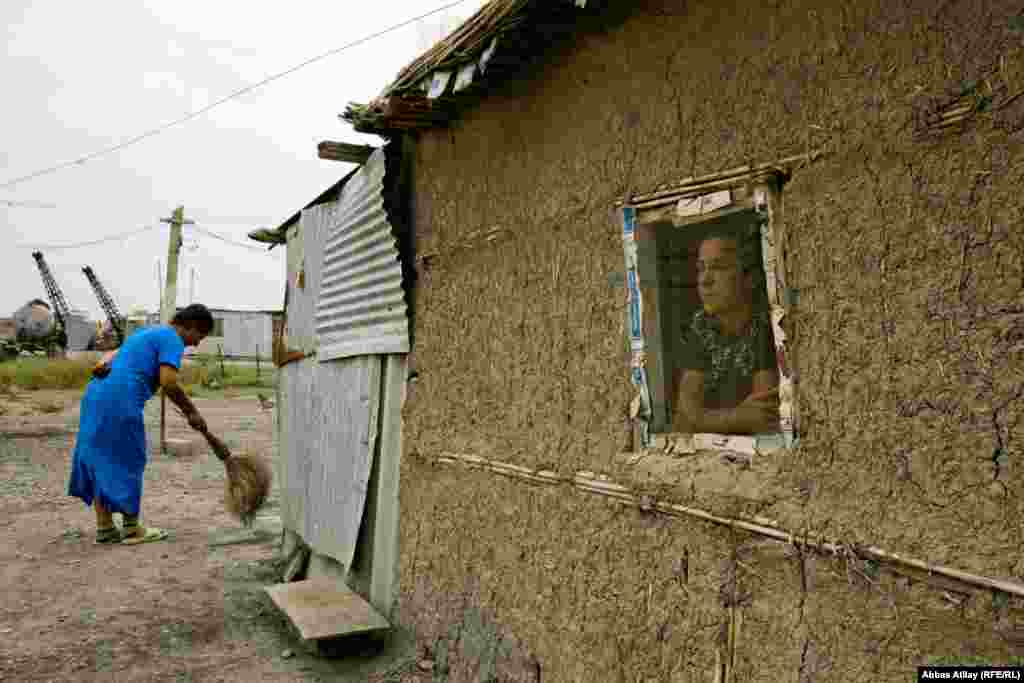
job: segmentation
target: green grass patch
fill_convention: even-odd
[[[276,383],[276,369],[271,362],[264,363],[258,373],[255,365],[232,364],[225,362],[223,374],[219,362],[201,362],[189,361],[184,364],[179,373],[179,382],[189,395],[201,397],[219,397],[227,390],[243,395],[272,394]],[[21,358],[0,364],[0,396],[10,395],[13,390],[27,391],[67,389],[83,389],[89,382],[94,364],[90,361],[37,358]]]
[[[209,369],[200,364],[184,362],[179,372],[178,379],[179,384],[185,387],[193,387],[199,385],[203,385],[209,382],[210,376]]]
[[[20,358],[0,364],[0,393],[6,393],[13,389],[29,390],[52,389],[83,389],[90,379],[93,366],[93,362],[40,358]]]
[[[276,385],[277,377],[276,369],[271,362],[263,363],[259,368],[254,364],[231,363],[226,361],[222,364],[215,358],[200,358],[187,362],[182,371],[182,384],[188,387],[191,396],[206,398],[229,396],[255,396],[260,393],[271,395]]]

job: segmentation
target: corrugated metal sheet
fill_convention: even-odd
[[[330,556],[347,566],[351,564],[361,522],[377,434],[381,359],[377,356],[363,356],[320,363],[310,359],[283,366],[280,377],[281,399],[279,404],[281,459],[282,520],[286,527],[298,533],[315,551]],[[289,347],[313,343],[315,305],[321,284],[319,259],[327,226],[333,225],[338,211],[332,203],[304,210],[298,229],[289,240],[289,275],[290,285],[287,324]],[[294,279],[304,263],[305,287],[296,289]]]
[[[318,343],[315,316],[316,318],[317,297],[320,287],[323,248],[329,226],[333,225],[337,207],[334,201],[303,210],[299,223],[290,233],[288,245],[288,261],[290,289],[286,332],[290,348],[310,352],[315,350]],[[298,283],[300,273],[302,273],[302,288]]]
[[[307,467],[312,458],[314,440],[309,437],[319,429],[308,409],[309,396],[312,389],[316,364],[307,362],[288,364],[280,369],[278,380],[281,396],[278,406],[280,458],[278,475],[281,494],[281,513],[283,526],[301,534],[305,526],[306,511]]]
[[[219,347],[226,356],[254,356],[258,352],[260,356],[269,358],[271,354],[273,332],[272,323],[273,313],[260,311],[226,311],[212,310],[214,318],[222,320],[223,336],[219,337],[212,336],[205,338],[195,352],[205,354],[216,354]]]
[[[230,355],[236,355],[248,352],[242,348],[242,330],[243,320],[242,315],[238,313],[232,314],[223,314],[223,321],[224,338],[223,349],[223,353]]]
[[[311,547],[334,558],[347,567],[351,565],[365,505],[373,454],[377,440],[381,358],[377,356],[362,356],[325,363],[306,363],[313,368],[314,376],[307,411],[319,421],[318,429],[309,431],[312,452],[307,469],[306,513],[301,533]]]
[[[323,250],[322,279],[316,314],[316,332],[319,339],[319,356],[321,361],[368,354],[405,353],[409,351],[408,324],[399,253],[391,225],[388,221],[382,193],[385,168],[385,152],[379,148],[343,188],[337,206],[337,216]],[[307,262],[311,255],[307,248]]]
[[[225,353],[244,355],[269,355],[272,334],[271,329],[271,314],[240,312],[225,319],[225,334],[226,340]]]

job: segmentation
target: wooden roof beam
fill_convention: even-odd
[[[358,145],[340,142],[330,141],[323,141],[318,144],[318,158],[327,160],[351,163],[360,165],[365,163],[371,155],[378,148],[367,145]]]

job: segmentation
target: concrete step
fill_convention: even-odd
[[[382,631],[391,628],[390,623],[367,602],[340,581],[328,578],[315,578],[284,584],[271,585],[265,589],[277,607],[284,613],[299,632],[303,639],[316,640],[347,635]]]

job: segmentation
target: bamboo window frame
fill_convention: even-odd
[[[630,196],[616,203],[622,214],[622,234],[625,262],[625,282],[630,351],[630,378],[637,392],[629,408],[634,430],[633,451],[640,452],[649,449],[687,451],[719,451],[751,458],[756,454],[794,447],[799,435],[799,421],[796,391],[796,360],[792,344],[787,342],[783,321],[796,301],[795,290],[788,288],[784,266],[787,236],[783,219],[782,188],[796,165],[812,161],[818,152],[785,159],[769,164],[749,165],[660,187],[652,192]],[[645,304],[641,285],[643,277],[638,248],[646,227],[655,223],[669,222],[678,227],[701,224],[744,211],[754,211],[760,224],[762,259],[779,370],[780,418],[780,439],[722,434],[652,434],[651,425],[654,414],[649,371],[652,349],[643,322],[653,307]],[[663,354],[660,345],[653,349],[659,372]]]

